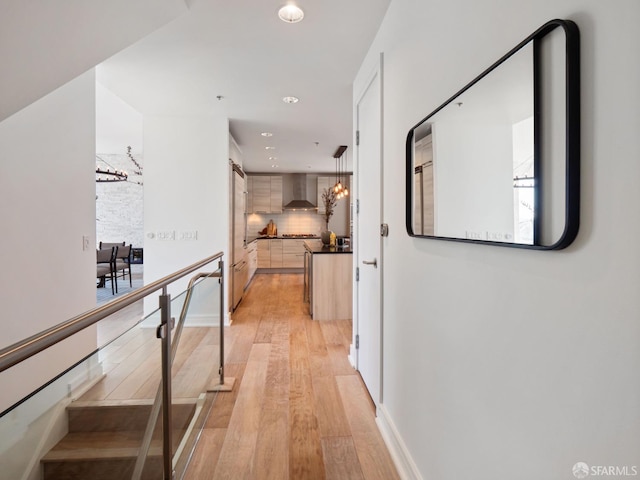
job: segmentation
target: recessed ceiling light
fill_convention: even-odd
[[[263,132],[260,134],[264,137],[271,137],[274,135],[270,132]]]
[[[276,147],[270,146],[265,146],[265,150],[274,150],[275,148]]]
[[[294,96],[286,96],[282,98],[282,101],[289,104],[293,104],[298,102],[299,100],[300,99]]]
[[[271,168],[278,168],[278,165],[277,164],[273,164],[272,163]]]
[[[287,23],[296,23],[301,21],[304,17],[304,13],[301,8],[292,4],[284,6],[278,11],[278,15],[281,20]]]
[[[277,157],[272,156],[268,158],[270,161],[277,160]]]

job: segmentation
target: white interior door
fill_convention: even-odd
[[[360,205],[356,210],[357,221],[356,240],[356,264],[359,269],[359,280],[356,284],[357,294],[357,317],[355,326],[357,337],[357,367],[376,405],[381,401],[382,370],[381,365],[381,271],[382,267],[380,230],[382,193],[381,188],[381,91],[380,68],[377,68],[361,98],[356,100],[356,128],[359,140],[356,146],[357,197]]]

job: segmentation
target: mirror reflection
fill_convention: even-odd
[[[535,208],[533,193],[534,163],[533,132],[533,46],[528,45],[475,85],[414,129],[413,154],[414,171],[413,228],[415,234],[479,240],[487,240],[533,244],[533,216]]]
[[[412,129],[407,138],[408,171],[407,226],[411,235],[471,241],[494,242],[523,246],[561,248],[572,241],[567,235],[570,219],[566,216],[569,192],[565,177],[576,172],[565,170],[568,152],[566,135],[568,112],[557,106],[566,104],[565,89],[568,81],[563,69],[567,63],[564,35],[548,35],[557,25],[546,25]]]

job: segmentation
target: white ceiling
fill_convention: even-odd
[[[300,0],[296,2],[305,12],[304,21],[289,25],[278,18],[277,12],[286,2],[279,0],[195,0],[190,3],[190,10],[169,24],[109,59],[98,67],[98,81],[145,115],[161,114],[190,115],[222,114],[229,118],[231,132],[243,152],[245,171],[317,172],[334,170],[333,153],[339,145],[348,145],[347,158],[350,163],[352,156],[352,82],[391,0]],[[280,99],[289,95],[300,97],[298,104],[286,104]],[[274,137],[266,138],[259,134],[265,131],[272,132]],[[273,146],[276,150],[265,150],[265,146]]]

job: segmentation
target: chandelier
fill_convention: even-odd
[[[103,158],[96,154],[96,183],[126,182],[135,183],[142,186],[144,184],[139,180],[129,180],[129,174],[125,171],[116,169]],[[133,172],[134,178],[141,178],[143,167],[136,161],[131,152],[131,146],[127,146],[127,158],[134,164],[135,168]]]
[[[127,181],[128,176],[127,172],[119,170],[112,170],[108,168],[104,169],[96,166],[96,183],[111,182],[118,182]]]
[[[337,199],[343,198],[349,195],[349,191],[347,185],[342,180],[343,176],[347,177],[346,176],[346,158],[342,159],[348,146],[343,145],[339,146],[333,156],[336,162],[336,182],[333,188],[333,191]]]

